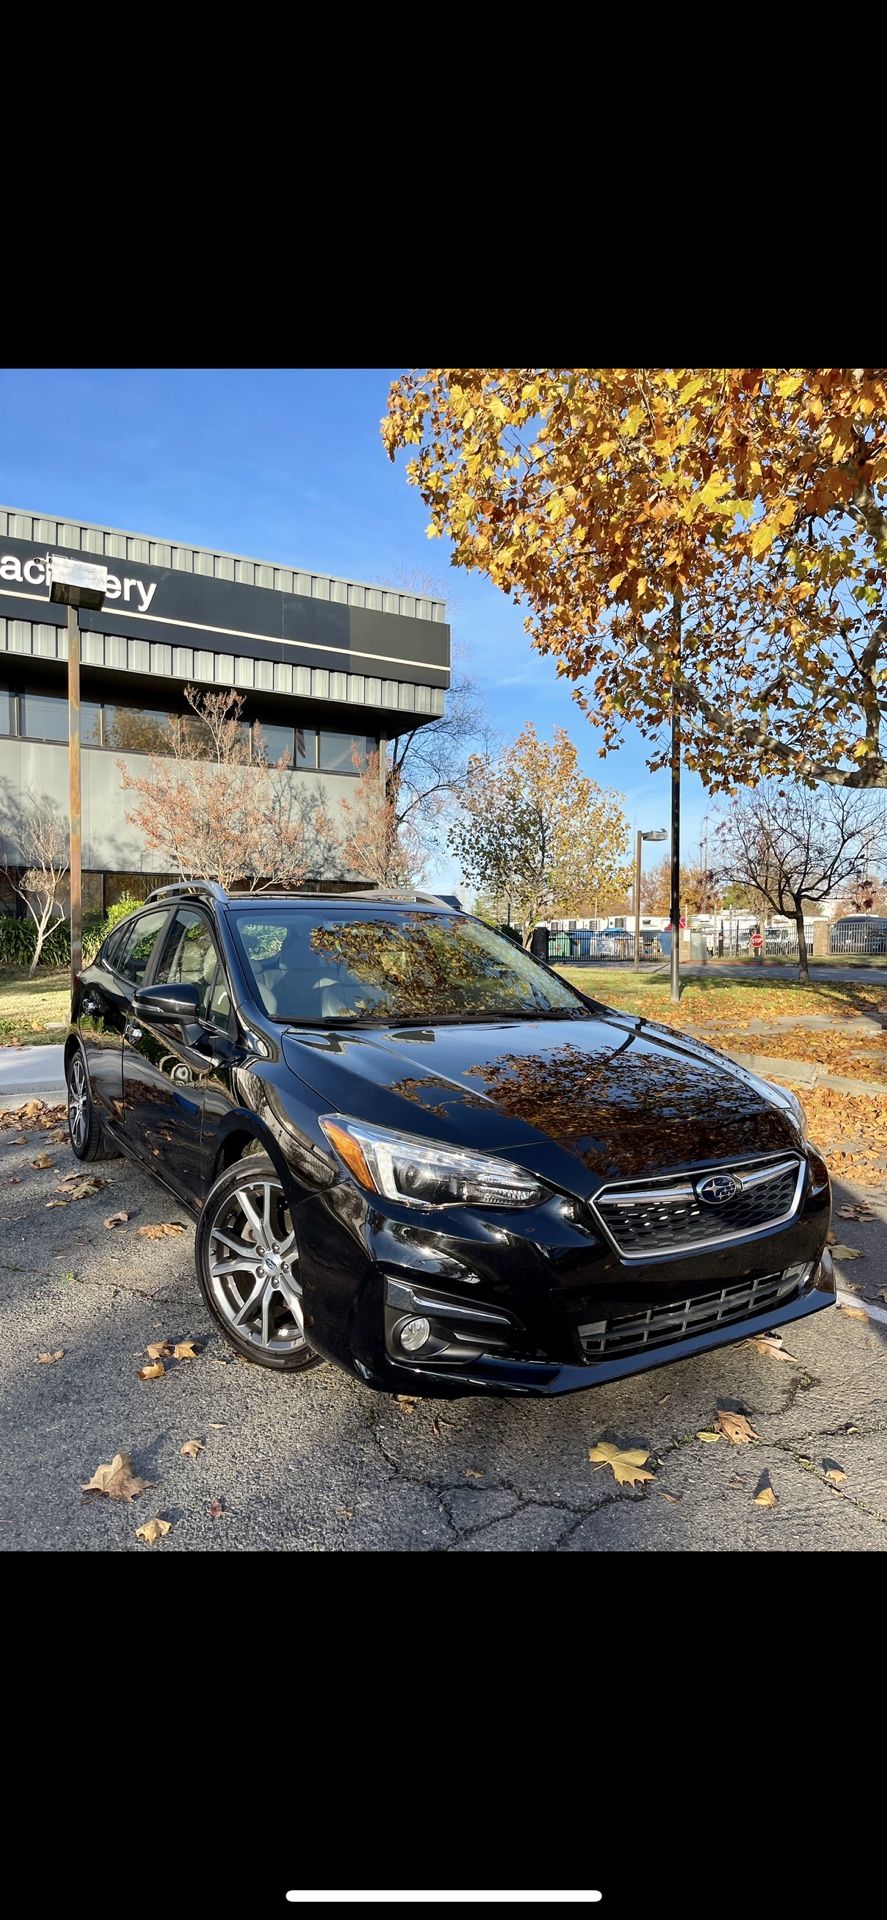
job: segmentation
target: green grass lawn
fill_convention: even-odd
[[[31,979],[26,971],[0,966],[0,1046],[8,1046],[17,1042],[30,1045],[58,1043],[63,1039],[70,1015],[70,977],[67,969],[55,971],[40,971]]]

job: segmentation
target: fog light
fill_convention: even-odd
[[[404,1350],[411,1352],[415,1352],[422,1348],[429,1339],[431,1332],[430,1322],[424,1317],[416,1317],[405,1321],[399,1330],[399,1341]]]

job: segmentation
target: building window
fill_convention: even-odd
[[[375,750],[375,742],[363,736],[321,731],[319,735],[319,767],[324,771],[348,774],[363,772],[368,755]]]
[[[171,750],[170,727],[172,716],[162,712],[105,704],[103,719],[104,745],[121,752],[169,754]]]
[[[291,768],[293,764],[294,738],[292,727],[257,722],[253,730],[253,758],[257,759],[262,750],[271,766],[276,766],[282,763]]]
[[[315,729],[296,727],[295,732],[295,743],[296,751],[295,764],[297,769],[308,770],[314,770],[317,765],[317,733]]]
[[[102,707],[98,704],[84,702],[81,708],[81,742],[83,746],[102,746]]]
[[[40,740],[65,742],[68,738],[68,716],[67,701],[63,698],[26,692],[20,698],[21,732],[25,737]]]
[[[6,690],[0,690],[0,735],[12,735],[14,731],[14,717],[13,696]]]

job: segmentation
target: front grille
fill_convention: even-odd
[[[652,1307],[646,1311],[581,1325],[577,1330],[584,1357],[590,1361],[631,1355],[665,1345],[770,1311],[783,1302],[796,1297],[803,1287],[808,1269],[795,1267],[786,1271],[736,1283],[713,1292]]]
[[[800,1195],[804,1162],[797,1156],[782,1156],[779,1160],[717,1169],[716,1174],[731,1174],[739,1189],[727,1202],[712,1204],[699,1197],[701,1187],[713,1176],[706,1172],[605,1189],[594,1198],[593,1209],[626,1260],[737,1239],[783,1222],[794,1214]]]

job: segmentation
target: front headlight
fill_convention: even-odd
[[[447,1206],[479,1206],[505,1208],[525,1208],[538,1204],[551,1191],[513,1164],[469,1151],[439,1146],[337,1115],[322,1117],[319,1123],[331,1144],[361,1187],[397,1201],[425,1209]]]

